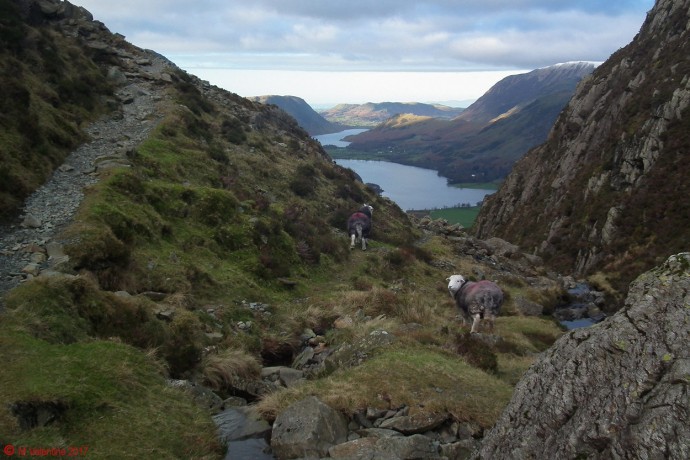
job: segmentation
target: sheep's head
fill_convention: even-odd
[[[373,215],[373,208],[372,206],[365,203],[363,206],[363,208],[367,208],[369,210],[369,214],[372,215]]]
[[[452,298],[457,293],[466,281],[463,276],[459,275],[452,275],[445,280],[448,281],[448,290]]]

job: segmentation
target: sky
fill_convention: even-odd
[[[504,77],[559,63],[574,61],[602,62],[634,38],[654,4],[653,0],[352,0],[122,0],[71,0],[74,4],[85,7],[112,32],[119,33],[136,46],[153,50],[165,56],[181,68],[211,83],[245,97],[271,94],[299,96],[313,106],[325,107],[339,103],[392,102],[447,102],[451,105],[467,106],[450,101],[474,101]]]

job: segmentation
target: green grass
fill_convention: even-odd
[[[476,183],[471,182],[465,183],[454,183],[450,185],[457,188],[483,189],[481,190],[497,190],[500,186],[500,182],[494,182],[486,182],[482,183],[478,182]]]
[[[51,344],[5,327],[0,333],[0,351],[3,357],[3,370],[0,375],[0,430],[4,441],[10,440],[16,446],[63,448],[74,446],[88,447],[88,458],[183,458],[216,457],[221,453],[210,418],[181,391],[167,386],[162,376],[160,366],[147,355],[130,346],[110,341],[95,341],[65,345]],[[21,430],[11,412],[10,405],[19,402],[50,402],[62,404],[64,411],[57,422],[25,431]]]
[[[344,148],[329,146],[324,150],[334,159],[364,160],[381,161],[389,161],[393,154],[388,154],[385,152],[380,152],[362,151],[349,148]]]
[[[430,214],[433,219],[446,219],[449,223],[456,224],[460,224],[466,228],[471,228],[475,221],[481,207],[472,207],[450,208],[434,210],[430,211]]]

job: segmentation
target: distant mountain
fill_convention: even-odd
[[[390,118],[400,114],[410,114],[418,116],[448,119],[454,118],[463,112],[464,108],[451,107],[439,104],[388,102],[380,103],[350,104],[340,104],[328,110],[318,111],[322,116],[328,120],[335,123],[339,123],[350,126],[373,127],[385,121]]]
[[[293,96],[266,95],[247,98],[253,101],[265,104],[273,104],[285,111],[295,119],[301,127],[307,131],[312,136],[331,133],[341,131],[347,127],[339,124],[330,122],[316,112],[303,99]]]
[[[561,93],[573,93],[576,85],[583,77],[592,73],[596,66],[592,63],[586,62],[570,62],[537,69],[527,73],[508,76],[500,81],[461,114],[457,119],[471,122],[488,124],[497,119],[509,117],[535,101],[549,95]]]
[[[545,140],[558,115],[573,94],[579,81],[594,70],[595,64],[579,62],[561,64],[507,77],[500,81],[468,108],[451,120],[425,118],[401,126],[394,122],[388,122],[362,134],[350,138],[350,148],[358,150],[383,152],[387,160],[435,169],[454,182],[481,182],[499,179],[507,175],[515,161],[522,157],[527,151]]]

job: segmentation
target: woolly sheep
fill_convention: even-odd
[[[475,282],[465,280],[463,276],[459,275],[452,275],[446,279],[449,292],[456,304],[463,314],[463,319],[471,317],[473,320],[471,329],[471,333],[477,333],[481,319],[487,318],[489,324],[489,329],[493,331],[495,317],[499,314],[500,308],[503,302],[503,293],[500,287],[491,281],[486,280]]]
[[[361,241],[361,246],[362,250],[367,250],[367,242],[372,226],[372,219],[373,207],[365,203],[360,209],[349,217],[347,224],[348,233],[351,242],[350,249],[354,249],[356,241]]]

